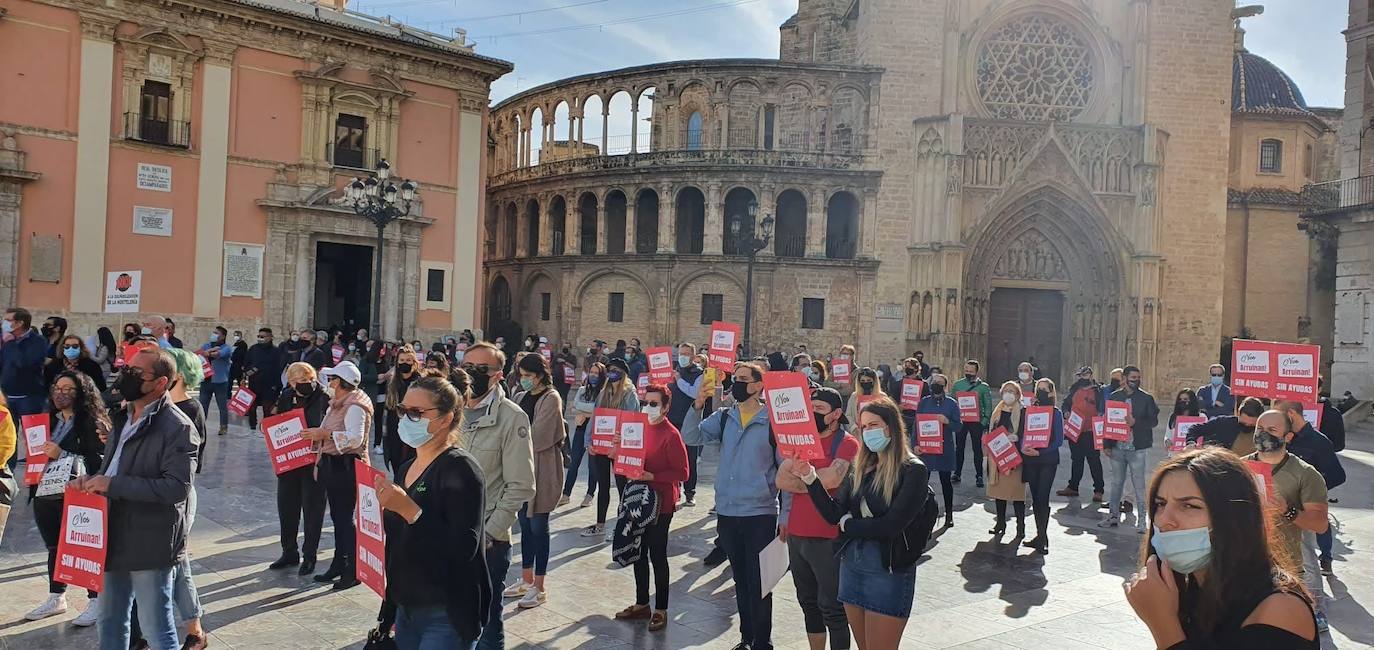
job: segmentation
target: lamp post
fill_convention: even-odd
[[[757,231],[753,226],[758,213],[758,203],[752,200],[747,207],[748,218],[750,226],[748,230],[744,230],[739,218],[732,220],[730,231],[736,243],[735,250],[744,252],[747,256],[746,290],[744,312],[743,339],[744,356],[747,358],[751,353],[752,304],[753,300],[753,274],[757,254],[769,245],[772,235],[774,219],[771,215],[765,216]]]
[[[384,158],[377,163],[374,175],[363,178],[355,178],[345,189],[345,197],[356,214],[368,218],[376,227],[377,231],[370,331],[374,337],[380,337],[381,275],[385,228],[391,223],[409,214],[412,204],[416,197],[417,184],[408,179],[403,180],[399,187],[393,182],[390,165]]]

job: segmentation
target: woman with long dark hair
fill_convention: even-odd
[[[545,602],[547,595],[545,580],[550,552],[549,516],[557,506],[562,494],[564,468],[561,450],[567,439],[561,398],[553,387],[548,363],[540,354],[527,354],[516,364],[521,391],[512,398],[529,417],[535,474],[535,496],[524,504],[518,515],[521,532],[522,580],[506,590],[502,597],[522,597],[517,606],[523,609],[537,607]]]
[[[566,415],[567,426],[574,431],[571,449],[570,465],[566,473],[560,505],[569,502],[583,459],[590,445],[590,437],[592,421],[598,398],[605,384],[606,367],[600,363],[594,363],[586,372],[582,383],[567,404]],[[588,488],[580,507],[586,507],[592,504],[596,490],[596,482],[592,479],[590,468],[588,472]],[[591,463],[589,457],[588,462],[589,468]]]
[[[113,363],[117,348],[116,342],[111,331],[108,327],[100,326],[92,340],[87,342],[91,357],[101,368],[104,373],[109,374],[114,372]]]
[[[1191,388],[1184,388],[1178,392],[1173,410],[1169,417],[1167,427],[1172,431],[1175,427],[1178,416],[1197,416],[1201,414],[1202,410],[1202,406],[1196,392]]]
[[[111,425],[97,388],[89,375],[65,369],[56,375],[49,392],[50,440],[43,447],[49,461],[84,465],[83,474],[100,469],[106,440]],[[65,613],[67,609],[65,594],[67,585],[52,580],[63,515],[64,499],[60,486],[48,486],[40,496],[38,485],[28,489],[35,522],[48,552],[47,563],[49,586],[48,599],[24,617],[31,621]],[[86,609],[72,622],[78,626],[91,626],[97,621],[97,592],[87,592],[90,601]],[[73,466],[68,475],[77,472]]]
[[[607,362],[606,385],[597,400],[597,407],[627,411],[640,411],[640,405],[636,390],[629,376],[628,366],[622,358],[612,358]],[[611,455],[601,454],[592,449],[590,459],[592,476],[597,491],[596,516],[595,523],[579,532],[581,537],[596,537],[609,534],[604,525],[609,505],[613,463]],[[624,477],[616,474],[616,484],[617,490],[623,487]],[[605,541],[611,541],[608,536]]]
[[[1311,597],[1295,577],[1288,559],[1276,556],[1271,541],[1274,531],[1252,473],[1240,458],[1225,449],[1208,447],[1186,451],[1161,463],[1149,484],[1147,506],[1152,525],[1141,548],[1142,568],[1124,585],[1127,599],[1151,632],[1158,647],[1179,650],[1214,648],[1320,649]]]
[[[398,435],[399,417],[397,409],[411,383],[420,377],[420,368],[414,348],[408,345],[403,345],[396,350],[393,366],[389,373],[385,395],[385,420],[383,446],[384,460],[394,476],[402,464],[414,457],[414,449],[402,443]]]
[[[90,377],[99,391],[103,393],[106,388],[106,376],[104,370],[92,357],[81,337],[73,334],[64,336],[57,351],[59,356],[57,360],[47,363],[44,370],[45,384],[51,386],[59,373],[65,371],[80,372]]]
[[[1035,548],[1040,555],[1048,554],[1048,530],[1050,518],[1050,494],[1054,477],[1060,460],[1060,447],[1063,442],[1063,415],[1056,406],[1057,398],[1055,383],[1047,377],[1035,380],[1034,406],[1051,408],[1049,422],[1050,429],[1048,445],[1042,448],[1029,447],[1026,443],[1024,426],[1027,416],[1023,415],[1023,431],[1018,444],[1022,459],[1022,477],[1026,482],[1030,495],[1036,529],[1036,537],[1023,543],[1025,547]]]

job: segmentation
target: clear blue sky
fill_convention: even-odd
[[[775,58],[778,53],[778,25],[795,11],[797,0],[354,0],[349,8],[375,15],[389,15],[410,24],[446,34],[454,27],[465,27],[480,53],[512,61],[517,69],[494,84],[492,98],[497,101],[524,88],[574,75],[654,62],[696,58],[745,57]],[[1343,106],[1344,30],[1347,4],[1344,0],[1254,0],[1240,4],[1264,3],[1265,14],[1245,20],[1248,49],[1273,61],[1294,78],[1311,106]]]

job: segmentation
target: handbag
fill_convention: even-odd
[[[362,650],[397,650],[397,645],[395,639],[379,625],[369,631],[367,639]]]

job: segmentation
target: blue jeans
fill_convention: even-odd
[[[220,427],[225,427],[228,423],[228,416],[227,403],[229,395],[230,382],[226,381],[219,383],[202,383],[200,387],[199,401],[208,420],[210,399],[213,394],[218,407]]]
[[[526,503],[518,513],[518,519],[521,531],[521,545],[522,569],[528,569],[533,568],[535,575],[542,576],[546,575],[550,551],[549,513],[531,515],[527,514],[530,505]]]
[[[1333,535],[1333,530],[1329,524],[1327,529],[1322,533],[1316,535],[1316,537],[1320,553],[1320,560],[1328,562],[1332,561]]]
[[[476,641],[465,641],[452,626],[444,607],[437,606],[413,608],[398,606],[395,628],[395,639],[398,650],[473,650],[476,646]]]
[[[173,574],[173,595],[177,613],[184,622],[203,617],[203,612],[190,566],[189,537],[190,531],[195,519],[197,508],[197,500],[196,489],[193,482],[189,490],[186,505],[186,523],[187,545],[188,549],[180,563],[175,568]]]
[[[21,416],[39,414],[45,412],[47,407],[46,396],[42,395],[34,396],[8,397],[6,401],[16,430],[19,434],[19,439],[23,440],[23,428],[21,422]],[[14,454],[7,460],[9,468],[14,469],[17,465],[17,460],[21,451],[16,447]]]
[[[1123,496],[1124,486],[1128,472],[1131,477],[1136,498],[1135,505],[1139,512],[1147,511],[1148,507],[1144,498],[1145,485],[1148,478],[1145,473],[1148,449],[1136,450],[1130,441],[1118,442],[1111,454],[1112,475],[1107,497],[1108,511],[1120,515],[1120,502]]]
[[[505,588],[504,580],[511,562],[511,546],[509,542],[495,541],[485,550],[485,555],[492,588],[491,610],[489,619],[476,646],[482,650],[504,650],[505,646],[504,628],[502,618],[502,608],[503,604],[501,594]]]
[[[563,489],[564,496],[571,496],[586,450],[587,437],[586,424],[576,428],[570,452],[570,464],[566,474]],[[588,477],[588,495],[594,495],[596,483],[591,479],[589,466]]]
[[[163,569],[132,571],[106,571],[101,596],[97,602],[100,608],[98,622],[99,650],[128,650],[130,635],[130,610],[136,598],[139,603],[138,616],[142,634],[152,648],[176,648],[180,645],[174,620],[173,603],[173,566]]]

